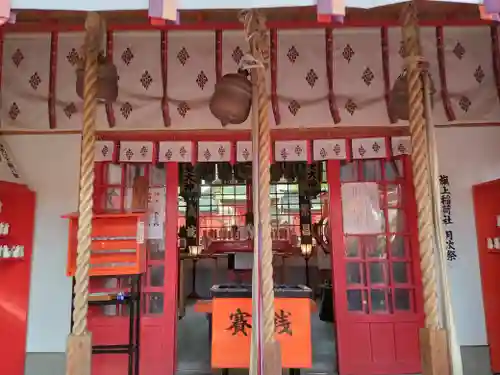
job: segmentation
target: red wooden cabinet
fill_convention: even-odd
[[[108,213],[106,214],[94,214],[92,221],[91,267],[89,272],[90,276],[125,275],[145,273],[146,262],[145,243],[145,213]],[[78,214],[65,215],[69,220],[69,235],[67,269],[67,276],[74,276],[76,272],[78,220]]]

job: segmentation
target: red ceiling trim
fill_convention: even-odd
[[[58,39],[58,32],[51,32],[50,49],[49,74],[49,82],[48,105],[49,127],[51,129],[56,129],[56,112],[55,108],[56,104],[56,93],[57,61]]]
[[[278,83],[277,81],[278,59],[278,33],[276,29],[271,29],[270,34],[270,53],[271,87],[271,103],[276,125],[280,125],[281,119],[279,108],[279,104],[277,92],[277,87]]]
[[[341,122],[341,119],[337,104],[336,103],[336,97],[334,91],[334,65],[333,56],[334,52],[333,37],[333,32],[332,28],[327,28],[329,29],[325,29],[325,37],[326,59],[326,68],[328,87],[328,95],[329,107],[331,115],[333,120],[336,124]]]
[[[398,121],[391,113],[389,109],[390,97],[391,90],[390,71],[389,45],[388,36],[388,27],[381,27],[381,41],[382,63],[383,73],[384,87],[385,95],[384,93],[386,103],[387,111],[390,123],[394,124]]]
[[[161,59],[161,73],[163,90],[162,105],[161,103],[162,110],[163,122],[165,127],[171,127],[171,118],[169,113],[168,92],[168,30],[161,31],[161,40],[160,45],[161,53],[160,51]]]
[[[449,93],[447,86],[446,70],[445,65],[445,56],[443,27],[439,25],[436,29],[436,37],[437,55],[439,72],[441,88],[441,95],[444,107],[445,113],[447,117],[448,121],[455,121],[456,119],[451,103]]]
[[[114,59],[113,52],[113,43],[114,39],[112,31],[107,31],[106,36],[106,57],[108,61],[109,62],[113,63],[113,57]],[[106,115],[109,127],[114,128],[116,124],[116,119],[113,106],[112,103],[106,103],[105,106]]]
[[[493,24],[490,28],[491,41],[492,59],[492,65],[494,76],[497,95],[500,102],[500,46],[498,32],[498,26]]]
[[[169,24],[161,26],[154,26],[146,22],[121,24],[113,23],[108,24],[108,29],[114,31],[181,30],[187,30],[191,31],[200,30],[242,30],[242,25],[238,22],[199,22],[191,24],[183,24],[175,25]],[[8,32],[48,32],[57,31],[61,32],[78,31],[84,31],[84,24],[64,24],[45,21],[39,21],[41,22],[8,24],[3,27]],[[267,23],[268,29],[326,29],[325,24],[314,21],[271,21]],[[354,21],[348,20],[342,24],[334,24],[331,28],[376,27],[401,27],[401,23],[397,20],[372,20]],[[472,26],[491,25],[492,21],[478,20],[454,20],[432,21],[421,21],[420,26]]]
[[[222,76],[222,66],[223,56],[222,35],[222,30],[216,30],[215,35],[215,48],[216,54],[215,61],[215,65],[216,81],[217,83],[221,80]]]

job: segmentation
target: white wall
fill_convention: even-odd
[[[452,199],[452,216],[454,223],[452,227],[458,259],[448,263],[449,279],[451,286],[451,296],[459,345],[464,346],[486,345],[487,343],[482,292],[480,276],[472,195],[472,185],[500,178],[500,127],[481,127],[466,127],[444,128],[437,129],[438,148],[440,172],[449,176]]]
[[[36,193],[36,203],[35,228],[28,324],[27,352],[64,352],[70,323],[71,281],[65,274],[67,245],[67,221],[59,217],[63,214],[76,211],[78,200],[78,190],[80,143],[80,135],[13,135],[3,137],[12,150],[16,163],[23,172],[25,181]]]

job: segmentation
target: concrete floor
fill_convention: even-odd
[[[208,332],[209,328],[208,320],[204,314],[194,312],[193,306],[187,306],[185,317],[179,321],[177,334],[178,340],[177,344],[178,370],[178,375],[199,375],[212,374],[210,367],[210,353]],[[320,321],[317,312],[312,317],[312,333],[313,369],[301,371],[303,375],[320,375],[330,375],[337,374],[335,337],[334,332],[334,324]],[[241,375],[248,374],[248,370],[231,370],[229,375]]]

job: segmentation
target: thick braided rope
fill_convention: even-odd
[[[258,99],[259,107],[258,111],[259,123],[259,184],[258,189],[259,203],[260,233],[262,237],[262,263],[261,268],[262,286],[261,290],[263,301],[263,340],[265,345],[274,342],[274,329],[275,331],[274,318],[275,313],[274,304],[273,256],[272,249],[272,244],[270,224],[270,154],[271,146],[270,142],[269,109],[269,98],[267,94],[266,77],[265,69],[259,68],[257,77],[258,91]]]
[[[88,296],[91,245],[92,215],[93,205],[94,160],[95,144],[95,122],[97,103],[98,66],[97,57],[99,50],[98,42],[101,30],[100,16],[96,13],[89,13],[87,18],[85,44],[86,48],[85,63],[84,90],[83,125],[80,168],[79,216],[77,239],[78,241],[74,292],[73,329],[73,335],[81,335],[87,332]]]
[[[433,230],[431,190],[431,184],[429,170],[429,163],[428,144],[426,128],[424,92],[420,68],[417,61],[420,54],[419,29],[416,6],[411,2],[403,9],[403,26],[402,33],[406,55],[409,62],[407,69],[409,104],[409,120],[412,148],[412,160],[413,178],[418,211],[418,232],[421,271],[422,275],[425,319],[426,328],[438,328],[439,324],[437,288],[436,284]]]
[[[274,301],[273,257],[270,224],[270,149],[269,100],[266,82],[267,62],[269,54],[269,39],[266,27],[265,18],[255,10],[250,10],[243,16],[245,33],[250,45],[250,51],[257,64],[253,69],[257,79],[253,79],[254,86],[254,94],[257,93],[258,98],[252,102],[257,104],[257,115],[258,119],[254,119],[255,128],[251,131],[257,131],[258,145],[253,145],[258,147],[258,179],[257,192],[258,200],[257,205],[259,225],[257,232],[261,239],[259,244],[261,251],[259,280],[254,280],[254,282],[260,281],[260,290],[261,296],[252,296],[255,304],[262,296],[262,315],[259,320],[262,324],[262,338],[260,343],[264,350],[264,367],[265,375],[278,375],[267,373],[269,371],[281,372],[280,362],[276,356],[274,333],[275,329],[274,318],[275,314]],[[253,353],[257,352],[255,347]],[[254,354],[252,360],[256,359]]]

